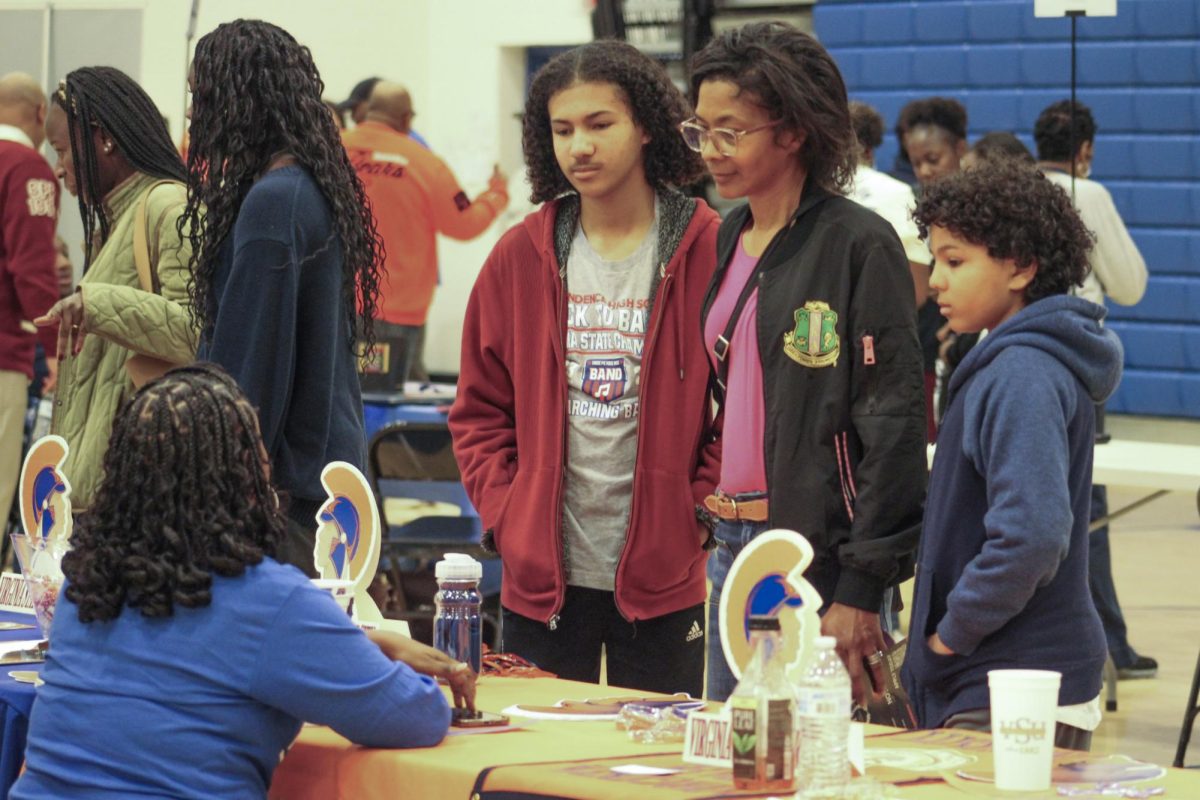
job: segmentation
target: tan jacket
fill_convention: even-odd
[[[72,487],[71,500],[76,510],[90,506],[101,476],[102,464],[116,413],[134,389],[123,364],[134,351],[181,363],[193,360],[198,340],[188,312],[187,289],[191,248],[186,238],[181,241],[175,226],[187,203],[184,184],[159,185],[150,195],[147,208],[148,244],[161,286],[161,296],[141,290],[133,252],[133,232],[138,203],[156,178],[137,172],[110,192],[104,201],[111,224],[109,238],[94,255],[91,266],[79,285],[84,304],[86,334],[81,352],[60,362],[52,430],[66,439],[71,450],[63,469]]]

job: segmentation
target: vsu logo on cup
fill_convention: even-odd
[[[999,720],[998,729],[1000,735],[1011,740],[1018,745],[1026,745],[1032,742],[1040,742],[1045,740],[1047,733],[1046,724],[1042,721],[1037,721],[1022,717],[1011,721]]]
[[[814,559],[811,544],[797,532],[785,530],[771,530],[758,535],[739,555],[731,567],[722,592],[719,609],[721,644],[734,677],[740,678],[752,655],[749,643],[749,620],[751,616],[774,616],[780,620],[782,648],[795,651],[784,655],[789,677],[798,681],[803,657],[820,631],[818,611],[822,603],[820,595],[802,575]]]

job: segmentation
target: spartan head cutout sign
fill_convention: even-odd
[[[61,469],[70,449],[64,439],[56,435],[49,435],[40,439],[30,447],[23,464],[19,485],[20,514],[22,525],[32,547],[41,548],[53,542],[67,542],[70,536],[73,520],[69,496],[72,487]]]
[[[782,639],[781,646],[788,676],[794,682],[800,679],[805,654],[810,651],[813,639],[820,634],[819,609],[822,603],[820,595],[802,575],[814,559],[812,547],[804,537],[793,531],[778,529],[761,533],[744,548],[732,565],[721,594],[719,610],[721,644],[728,664],[734,676],[740,678],[752,655],[749,639],[749,621],[751,616],[776,616],[780,621]]]
[[[364,622],[377,624],[383,616],[367,591],[376,573],[380,556],[381,534],[380,518],[374,496],[365,478],[358,469],[348,463],[337,461],[326,465],[320,478],[327,492],[327,499],[316,515],[317,530],[314,551],[314,565],[320,578],[353,581],[355,617]]]

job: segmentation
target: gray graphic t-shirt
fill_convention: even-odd
[[[651,281],[657,266],[658,207],[654,223],[634,254],[618,261],[605,261],[592,249],[581,227],[577,230],[567,262],[568,310],[566,360],[568,387],[568,445],[563,516],[569,585],[611,591],[628,524],[636,454],[642,351],[648,332]]]

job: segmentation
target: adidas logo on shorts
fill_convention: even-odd
[[[686,642],[691,642],[704,636],[703,631],[696,621],[693,621],[692,625],[686,636]]]

